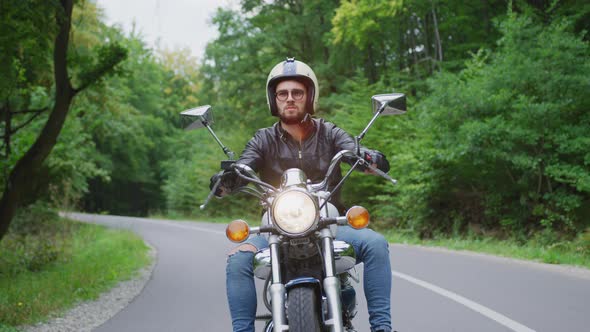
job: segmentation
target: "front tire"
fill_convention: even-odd
[[[289,291],[287,303],[287,313],[289,328],[289,332],[321,332],[320,323],[319,310],[317,298],[317,294],[314,288],[310,287],[296,287]]]

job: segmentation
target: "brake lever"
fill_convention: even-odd
[[[382,171],[365,160],[361,158],[358,159],[361,160],[362,160],[363,166],[367,167],[367,168],[371,169],[372,172],[384,178],[389,181],[394,185],[396,185],[398,181],[397,180],[392,178],[386,173]]]
[[[202,205],[200,205],[200,210],[204,210],[207,205],[214,195],[218,188],[221,183],[221,181],[222,177],[220,175],[217,180],[211,190],[206,199]]]

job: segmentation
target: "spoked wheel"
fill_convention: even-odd
[[[289,293],[287,303],[287,315],[289,327],[289,332],[321,332],[320,323],[319,310],[318,306],[317,295],[313,287],[297,287],[290,290]]]

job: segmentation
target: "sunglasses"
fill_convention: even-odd
[[[282,102],[287,100],[289,96],[289,92],[290,93],[293,99],[296,100],[302,100],[305,95],[305,90],[299,89],[294,89],[290,91],[288,90],[280,90],[275,93],[276,98],[277,100]]]

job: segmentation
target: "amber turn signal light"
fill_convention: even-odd
[[[352,206],[346,213],[346,217],[348,222],[350,226],[356,229],[361,229],[367,227],[370,221],[370,217],[369,213],[367,209],[361,206]]]
[[[226,235],[229,240],[233,242],[239,243],[244,241],[248,238],[250,230],[248,224],[243,220],[238,220],[231,221],[226,228]]]

